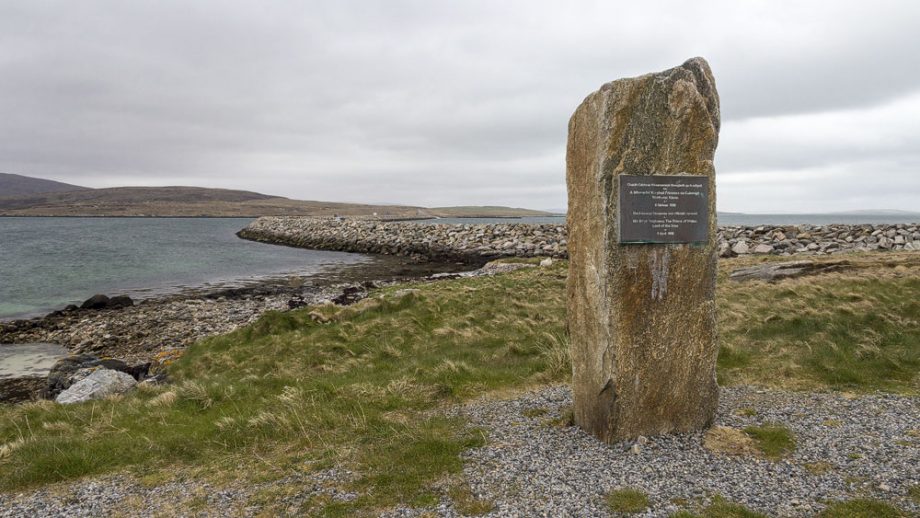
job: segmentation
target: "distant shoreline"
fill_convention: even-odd
[[[158,215],[154,216],[142,215],[46,215],[26,215],[0,214],[0,218],[99,218],[126,219],[255,219],[262,216],[216,216],[212,215],[196,216],[188,216],[176,215],[162,216]]]

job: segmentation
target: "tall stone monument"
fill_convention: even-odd
[[[715,303],[716,250],[715,173],[713,162],[720,125],[719,100],[711,70],[703,58],[694,58],[675,68],[658,73],[610,82],[588,96],[576,110],[569,123],[567,158],[569,275],[567,286],[568,326],[571,340],[575,423],[607,443],[638,436],[697,430],[711,425],[717,407],[718,393],[715,369],[717,346]]]

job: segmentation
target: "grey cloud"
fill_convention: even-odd
[[[920,6],[907,2],[842,2],[826,5],[797,2],[668,2],[654,6],[618,3],[482,2],[116,2],[6,2],[0,9],[0,169],[94,186],[124,184],[194,184],[250,189],[302,198],[423,204],[503,204],[536,207],[564,206],[564,150],[568,117],[584,96],[607,81],[673,66],[694,55],[705,55],[713,66],[722,98],[725,126],[717,165],[729,179],[719,204],[732,204],[740,185],[757,186],[764,171],[787,172],[818,168],[846,171],[872,160],[916,164],[916,138],[858,148],[839,145],[834,131],[801,144],[784,137],[791,126],[821,122],[822,113],[859,114],[920,93],[920,71],[910,60],[920,53]],[[862,190],[859,177],[847,178],[854,193]],[[803,197],[824,197],[813,184]],[[777,212],[790,202],[787,196],[776,201]],[[775,135],[756,130],[771,124]]]

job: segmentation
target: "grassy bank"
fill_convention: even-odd
[[[203,477],[222,483],[265,481],[336,466],[351,469],[356,475],[341,485],[359,496],[348,503],[319,497],[302,504],[305,512],[346,515],[403,504],[434,504],[442,493],[464,494],[459,452],[483,443],[485,435],[437,412],[439,408],[477,396],[567,380],[569,372],[564,326],[565,264],[529,269],[504,275],[389,288],[348,309],[329,306],[266,315],[251,327],[197,343],[173,367],[174,385],[142,389],[126,397],[67,407],[45,402],[0,410],[0,489],[21,489],[87,475],[127,470],[152,484],[176,477]],[[721,343],[719,370],[722,383],[753,383],[782,387],[918,393],[920,357],[920,269],[914,255],[853,257],[858,269],[774,284],[737,284],[723,279],[740,261],[722,262],[718,294]],[[269,491],[255,496],[270,505],[278,495]],[[487,503],[470,501],[471,509],[488,508]]]
[[[913,255],[866,254],[849,256],[850,269],[844,272],[792,279],[773,284],[759,282],[737,283],[726,280],[728,269],[739,267],[741,263],[723,262],[718,293],[720,341],[719,370],[720,383],[752,383],[794,389],[832,389],[859,392],[878,390],[909,394],[920,394],[920,257]]]

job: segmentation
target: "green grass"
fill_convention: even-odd
[[[831,504],[822,512],[817,516],[820,518],[906,518],[907,514],[889,504],[881,501],[869,499],[854,499],[852,500],[835,502]]]
[[[175,385],[140,391],[125,398],[71,406],[38,403],[0,410],[0,444],[13,444],[0,462],[0,487],[10,490],[133,467],[176,466],[200,470],[210,476],[280,478],[288,470],[310,470],[312,466],[345,465],[361,475],[350,487],[361,495],[354,503],[310,502],[307,512],[351,514],[397,505],[437,503],[437,481],[461,471],[460,452],[484,443],[482,431],[468,430],[460,420],[441,417],[433,409],[485,393],[564,380],[569,371],[563,328],[562,296],[566,267],[562,265],[486,278],[435,283],[403,296],[395,296],[396,287],[349,308],[323,307],[284,313],[269,313],[249,327],[195,344],[171,369]],[[237,470],[240,461],[250,465]]]
[[[793,434],[787,427],[774,423],[761,426],[750,426],[743,429],[744,433],[751,437],[754,441],[756,446],[766,458],[776,460],[792,453],[795,449],[796,442]]]
[[[694,512],[683,510],[672,515],[672,518],[767,518],[766,515],[752,511],[739,504],[730,502],[719,496],[715,496],[710,504],[699,510]]]
[[[855,256],[851,260],[858,267],[852,271],[784,281],[773,284],[722,282],[719,287],[719,320],[721,347],[718,362],[720,383],[753,383],[801,389],[828,388],[861,392],[880,390],[911,394],[920,393],[920,316],[920,258],[915,255],[881,257],[877,255]]]
[[[908,495],[911,500],[916,504],[920,504],[920,484],[913,484],[908,490]]]
[[[341,466],[358,474],[345,488],[361,495],[353,503],[316,499],[305,503],[303,513],[334,515],[371,514],[398,504],[423,505],[464,487],[460,452],[484,443],[484,434],[459,419],[442,417],[438,409],[470,398],[568,380],[570,374],[564,318],[565,261],[548,268],[530,268],[503,275],[415,285],[416,291],[396,297],[401,285],[376,292],[372,298],[346,308],[327,306],[265,315],[255,323],[229,334],[199,342],[170,367],[173,385],[141,389],[124,397],[71,406],[43,402],[0,408],[0,490],[19,490],[84,476],[126,471],[152,483],[176,477],[205,478],[220,483],[273,481],[294,473]],[[917,392],[920,268],[903,268],[914,256],[887,255],[882,263],[854,271],[768,285],[721,282],[717,291],[721,345],[719,372],[722,383],[753,383],[791,388],[827,388],[863,392],[882,391]],[[783,442],[768,433],[759,433],[770,449]],[[546,424],[571,424],[570,410],[562,417]],[[478,512],[491,504],[470,500],[470,509]],[[721,278],[739,263],[722,263]]]
[[[610,491],[606,496],[605,500],[608,508],[613,512],[627,514],[633,514],[641,512],[649,507],[649,499],[646,493],[638,489],[632,488],[623,488]]]

